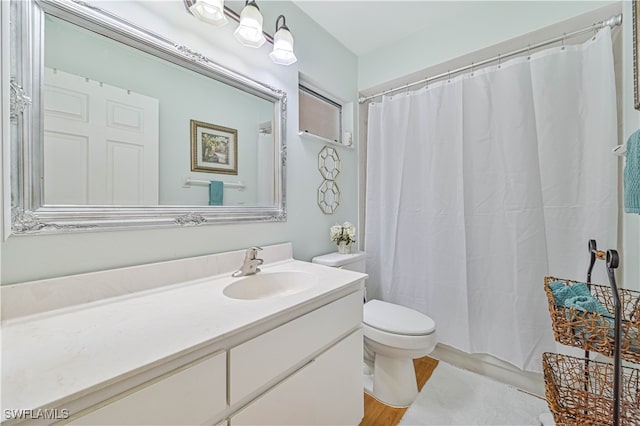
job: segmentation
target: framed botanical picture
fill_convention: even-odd
[[[633,34],[633,60],[634,82],[634,106],[636,110],[640,110],[640,99],[639,66],[640,32],[640,17],[638,16],[640,4],[638,0],[633,0],[632,5]]]
[[[238,175],[237,141],[237,130],[204,122],[194,120],[190,120],[191,134],[191,171]]]

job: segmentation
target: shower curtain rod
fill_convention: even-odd
[[[510,52],[505,54],[500,54],[494,57],[474,63],[430,77],[414,82],[406,84],[396,88],[390,89],[368,96],[359,98],[359,103],[361,104],[371,99],[391,93],[406,89],[420,84],[429,83],[436,80],[469,70],[497,61],[507,58],[552,44],[562,42],[567,39],[578,36],[591,31],[596,31],[607,26],[612,28],[622,24],[622,14],[618,14],[613,16],[606,20],[601,21],[592,25],[570,33],[566,33],[561,36],[516,50]]]

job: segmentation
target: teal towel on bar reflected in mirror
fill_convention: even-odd
[[[223,205],[223,195],[224,183],[220,181],[211,180],[209,186],[209,205]]]

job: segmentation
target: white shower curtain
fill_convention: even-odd
[[[543,284],[544,275],[585,280],[588,262],[587,241],[595,238],[601,248],[615,247],[617,223],[617,159],[609,152],[617,143],[617,116],[611,32],[605,27],[596,37],[579,46],[558,47],[481,70],[413,92],[396,95],[370,105],[368,123],[365,249],[367,253],[368,296],[411,307],[432,317],[437,323],[438,341],[470,353],[488,353],[526,370],[541,371],[541,352],[555,350]]]

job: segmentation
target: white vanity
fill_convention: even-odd
[[[3,424],[181,424],[235,425],[278,424],[358,424],[363,416],[362,361],[362,294],[364,274],[293,260],[290,243],[267,247],[260,255],[265,261],[256,277],[232,278],[231,274],[242,262],[244,251],[239,251],[2,287],[2,416]],[[262,293],[256,290],[261,283],[272,290]]]

